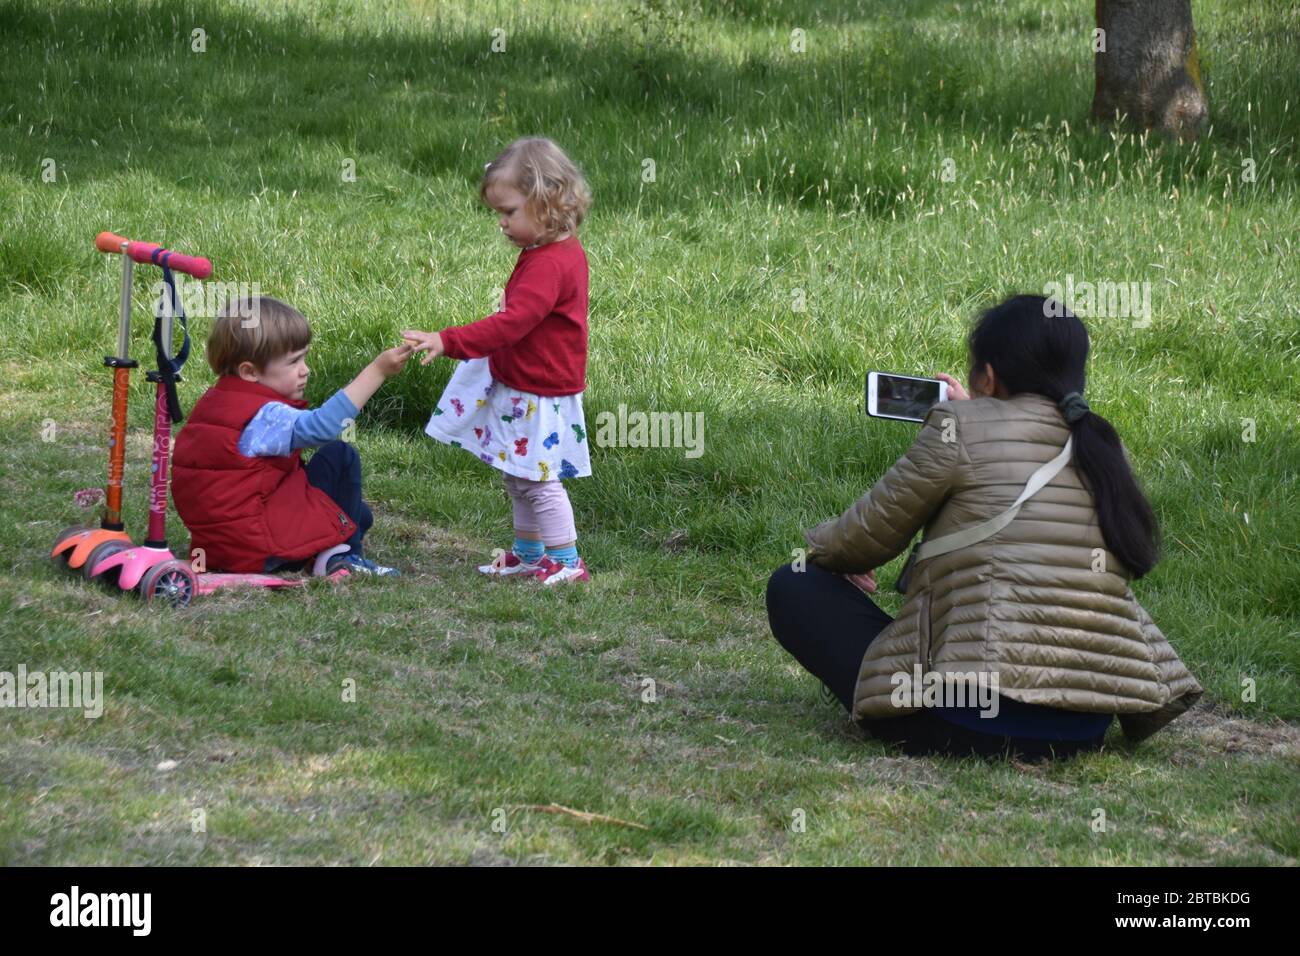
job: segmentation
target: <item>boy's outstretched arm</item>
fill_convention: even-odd
[[[401,370],[413,350],[411,345],[405,344],[383,351],[348,385],[342,390],[359,411],[388,378]]]
[[[289,455],[293,450],[321,445],[338,437],[346,421],[354,416],[388,377],[400,370],[413,350],[404,344],[381,353],[347,386],[337,392],[320,407],[311,411],[296,409],[281,402],[267,402],[241,433],[238,445],[240,453],[248,457]]]

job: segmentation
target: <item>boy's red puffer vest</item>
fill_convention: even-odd
[[[268,557],[296,560],[309,558],[348,539],[357,529],[348,516],[327,494],[309,484],[298,450],[287,456],[246,457],[237,450],[242,431],[264,405],[275,400],[297,408],[307,408],[307,402],[287,399],[268,387],[233,376],[223,376],[198,401],[174,442],[172,495],[178,514],[191,533],[191,549],[202,548],[208,569],[235,572],[261,572]]]

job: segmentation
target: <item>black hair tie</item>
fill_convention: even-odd
[[[1079,392],[1071,392],[1063,397],[1058,403],[1067,424],[1072,425],[1091,411],[1089,404]]]

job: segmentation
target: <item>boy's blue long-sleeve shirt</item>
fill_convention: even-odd
[[[269,402],[263,406],[243,430],[238,443],[238,451],[247,457],[286,456],[298,449],[317,446],[338,438],[346,422],[358,415],[358,410],[342,389],[315,410],[296,409],[282,402]]]

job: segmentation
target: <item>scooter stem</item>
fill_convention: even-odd
[[[166,549],[166,520],[168,473],[170,454],[171,422],[166,385],[158,373],[151,371],[146,376],[157,383],[157,395],[156,399],[149,516],[148,527],[148,538],[144,544],[146,548]]]
[[[157,390],[155,410],[148,538],[145,543],[147,548],[166,549],[166,515],[168,495],[168,475],[172,423],[167,381],[160,369],[147,372],[147,380],[156,383]],[[160,367],[171,355],[172,341],[172,326],[176,307],[173,289],[167,288],[156,308],[156,321],[159,334],[159,351],[158,358]],[[179,380],[179,374],[173,373],[174,380]]]
[[[127,417],[129,370],[139,364],[128,358],[133,271],[133,261],[124,254],[120,306],[119,335],[116,355],[105,357],[104,364],[114,369],[113,399],[110,438],[110,454],[105,513],[100,526],[105,530],[120,531],[124,529],[121,515]]]
[[[129,256],[123,255],[123,264],[122,285],[120,299],[120,309],[119,332],[117,356],[122,360],[127,360],[129,344],[130,314],[132,297],[133,261]],[[122,248],[125,252],[125,243]]]

